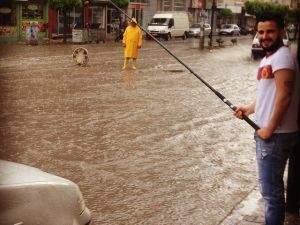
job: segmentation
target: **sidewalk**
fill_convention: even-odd
[[[258,187],[255,187],[249,194],[246,198],[241,201],[233,210],[220,225],[263,225],[264,223],[264,216],[263,201],[259,192]]]

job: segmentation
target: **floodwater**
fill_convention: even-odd
[[[93,225],[111,224],[118,225],[124,224],[207,225],[218,225],[231,211],[256,185],[256,171],[253,135],[253,129],[246,123],[233,117],[231,110],[195,77],[184,68],[153,41],[147,41],[139,52],[138,69],[122,71],[122,48],[119,43],[93,44],[86,45],[58,44],[31,46],[10,44],[1,46],[0,71],[1,82],[0,117],[1,158],[34,166],[48,172],[70,179],[78,184],[92,213]],[[172,41],[165,44],[170,50],[234,104],[247,104],[254,99],[256,86],[255,75],[258,63],[250,59],[250,39],[239,41],[237,45],[218,49],[201,51],[192,47],[192,40],[180,41]],[[87,67],[76,66],[72,60],[72,52],[78,47],[86,47],[89,52],[89,62]]]

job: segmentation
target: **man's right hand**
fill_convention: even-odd
[[[243,119],[243,115],[246,115],[247,109],[245,106],[241,106],[237,107],[233,114],[234,116],[240,119]]]
[[[248,116],[253,113],[254,113],[255,105],[256,104],[255,101],[249,105],[245,106],[238,106],[235,110],[233,114],[235,116],[240,119],[243,119],[243,115]]]

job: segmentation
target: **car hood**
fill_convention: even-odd
[[[229,32],[233,30],[233,28],[223,28],[219,30],[222,31]]]
[[[3,160],[0,160],[0,186],[15,185],[21,184],[20,185],[36,183],[54,183],[64,185],[68,185],[72,183],[72,182],[63,178],[44,172],[36,168],[29,166],[21,164]]]
[[[189,31],[200,31],[200,28],[189,28]]]

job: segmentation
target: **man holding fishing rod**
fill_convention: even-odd
[[[256,130],[255,134],[257,162],[258,166],[260,189],[265,202],[265,225],[283,225],[285,217],[285,204],[283,175],[286,163],[289,156],[290,152],[294,151],[298,136],[298,129],[297,122],[299,99],[299,71],[298,66],[289,49],[283,45],[284,23],[282,16],[271,12],[264,12],[263,16],[257,19],[257,30],[259,34],[259,39],[262,46],[266,53],[266,57],[261,61],[258,72],[258,91],[256,100],[248,106],[236,107],[219,92],[210,85],[161,43],[149,33],[141,27],[140,28],[149,35],[164,49],[173,57],[186,68],[228,106],[233,110],[236,117],[243,119]],[[247,117],[255,112],[257,124]],[[116,8],[128,17],[130,17],[117,6],[111,2]]]
[[[285,217],[285,208],[284,185],[283,176],[286,163],[290,153],[295,150],[298,134],[297,118],[298,114],[299,94],[299,68],[289,49],[283,45],[282,39],[284,32],[284,21],[281,15],[271,12],[266,12],[257,19],[257,30],[260,43],[266,54],[260,63],[257,76],[258,82],[258,88],[256,100],[248,106],[237,107],[234,113],[235,116],[241,119],[245,116],[255,113],[256,124],[260,127],[255,133],[256,149],[256,153],[260,191],[264,200],[265,206],[265,225],[283,225]]]

